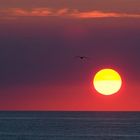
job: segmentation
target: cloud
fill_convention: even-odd
[[[111,17],[114,18],[123,17],[136,18],[140,18],[140,14],[132,14],[124,13],[110,12],[95,11],[82,12],[76,11],[75,12],[71,14],[71,16],[79,18],[107,18]]]
[[[40,17],[57,16],[67,17],[76,18],[120,18],[118,17],[127,18],[140,18],[140,14],[125,13],[113,12],[105,12],[96,10],[90,11],[80,11],[77,9],[72,9],[64,8],[60,9],[44,8],[32,8],[28,9],[22,8],[9,8],[5,9],[0,9],[0,16],[1,18],[6,17]]]
[[[54,14],[54,15],[63,16],[68,14],[69,13],[69,9],[67,8],[63,8],[65,9],[60,9],[55,13]]]
[[[10,16],[8,17],[12,16],[14,17],[21,16],[48,16],[52,14],[52,11],[48,8],[34,8],[30,9],[16,8],[9,8],[7,9],[3,9],[5,10],[1,9],[0,11],[0,15],[3,16]]]

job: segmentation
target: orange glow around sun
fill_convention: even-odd
[[[98,92],[104,95],[111,95],[117,93],[120,89],[122,85],[122,80],[120,75],[119,74],[119,73],[112,69],[103,69],[98,72],[96,74],[93,80],[93,84],[97,92]]]

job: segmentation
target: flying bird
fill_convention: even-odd
[[[76,58],[78,58],[82,60],[85,60],[90,58],[86,56],[76,56]]]

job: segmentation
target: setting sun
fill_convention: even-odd
[[[103,69],[98,72],[96,74],[93,81],[93,84],[97,92],[98,92],[104,95],[111,95],[117,93],[120,89],[122,85],[122,80],[120,75],[119,74],[119,73],[112,69]]]

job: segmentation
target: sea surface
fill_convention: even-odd
[[[140,140],[140,112],[0,112],[0,140]]]

